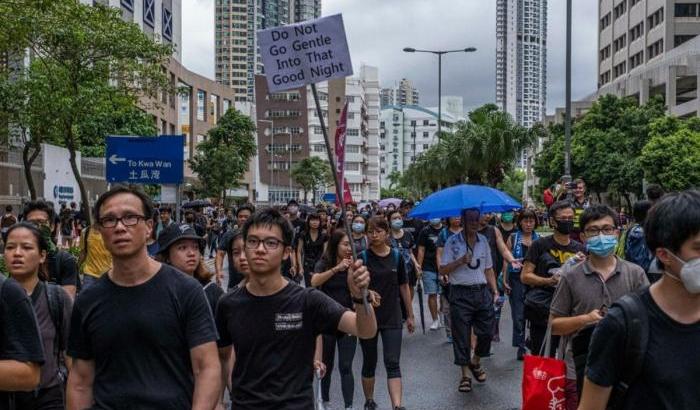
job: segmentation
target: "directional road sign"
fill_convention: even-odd
[[[106,155],[106,177],[109,182],[124,182],[142,184],[182,184],[184,162],[183,155],[184,135],[163,135],[158,137],[108,136],[106,140],[107,144]]]

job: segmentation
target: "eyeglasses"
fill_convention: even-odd
[[[126,227],[134,226],[138,224],[140,220],[146,220],[145,216],[141,215],[127,215],[118,218],[110,216],[102,218],[99,221],[100,225],[105,228],[114,228],[120,222]]]
[[[611,235],[615,233],[617,229],[613,226],[608,225],[601,228],[595,227],[585,228],[584,232],[587,237],[593,237],[598,235],[602,232],[605,235]]]
[[[246,249],[251,250],[257,250],[261,242],[265,250],[269,251],[278,249],[278,247],[284,242],[275,238],[269,237],[264,239],[260,239],[256,237],[247,237],[245,243]]]

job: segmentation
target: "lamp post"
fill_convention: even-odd
[[[271,206],[272,204],[272,189],[274,178],[274,122],[271,120],[258,120],[258,122],[270,123],[270,132],[269,134],[271,139],[270,146],[270,182],[268,190],[268,198]],[[266,135],[267,137],[267,133],[263,133]]]
[[[408,53],[414,53],[418,52],[434,54],[438,56],[438,132],[438,138],[440,138],[441,132],[441,77],[442,57],[444,54],[462,52],[468,53],[477,51],[475,47],[469,47],[464,49],[452,50],[424,50],[407,47],[402,50]]]
[[[566,61],[565,98],[565,174],[562,182],[567,183],[571,181],[571,96],[571,50],[572,28],[572,0],[567,0],[566,19],[566,50],[565,57]]]

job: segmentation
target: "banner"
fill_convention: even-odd
[[[353,202],[352,196],[349,185],[346,179],[343,179],[343,199],[345,204]]]
[[[343,185],[347,186],[347,182],[344,177],[345,151],[345,144],[347,133],[347,116],[348,102],[346,101],[342,110],[339,122],[336,129],[335,136],[335,151],[334,149],[336,167],[335,172],[339,177],[338,180],[343,181]],[[347,203],[345,192],[343,195],[343,200]]]
[[[257,31],[258,42],[270,93],[277,92],[319,82],[327,81],[331,79],[352,76],[353,71],[342,17],[341,13],[331,16],[289,25]]]

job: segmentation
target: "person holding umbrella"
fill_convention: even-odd
[[[460,380],[458,390],[465,393],[472,391],[472,381],[469,375],[469,371],[479,383],[486,382],[486,373],[480,364],[480,359],[489,355],[492,339],[494,315],[494,301],[498,294],[490,248],[486,237],[478,233],[479,227],[480,211],[477,207],[463,210],[461,215],[464,228],[461,234],[452,235],[446,242],[441,260],[440,273],[448,275],[450,284],[450,305],[452,324],[454,363],[461,368],[462,376]],[[471,334],[473,329],[477,339],[477,344],[473,357],[471,353]]]

